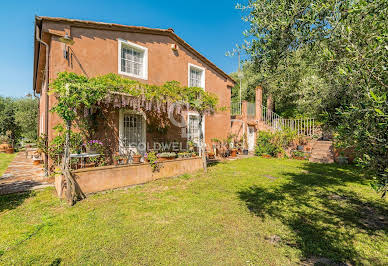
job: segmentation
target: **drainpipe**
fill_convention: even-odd
[[[49,102],[48,90],[49,82],[49,72],[48,74],[49,68],[48,64],[49,62],[49,55],[50,49],[49,45],[40,39],[40,30],[38,26],[36,26],[36,40],[38,41],[46,47],[46,52],[45,73],[45,146],[48,147],[48,122]],[[45,153],[44,167],[45,175],[46,176],[48,176],[48,155],[49,154]]]

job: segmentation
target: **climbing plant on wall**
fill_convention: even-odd
[[[170,81],[160,86],[154,85],[144,84],[140,82],[124,78],[116,74],[109,74],[92,78],[88,78],[82,75],[62,71],[50,85],[50,93],[55,95],[57,101],[51,110],[59,115],[64,121],[66,125],[64,150],[61,167],[66,183],[66,197],[71,204],[84,197],[83,193],[77,188],[77,184],[71,174],[69,167],[69,160],[70,156],[69,143],[72,127],[75,121],[79,121],[78,128],[87,127],[84,118],[94,112],[92,111],[107,105],[117,108],[131,108],[137,110],[150,111],[152,110],[158,113],[166,113],[172,104],[177,103],[181,104],[176,105],[178,113],[182,107],[190,110],[197,111],[200,115],[202,122],[203,116],[214,112],[217,107],[217,97],[199,87],[186,87],[182,86],[176,81]],[[200,146],[203,151],[203,133],[200,131]],[[205,162],[203,167],[206,169]]]

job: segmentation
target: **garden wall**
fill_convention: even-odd
[[[195,172],[203,167],[201,157],[196,157],[194,158],[185,158],[168,161],[160,162],[159,163],[161,167],[158,172],[153,172],[151,166],[147,163],[117,166],[106,166],[100,167],[79,169],[72,172],[74,175],[81,189],[85,194],[112,189],[129,186],[132,185],[141,184],[161,178],[176,176],[182,174]],[[59,197],[60,195],[59,190],[61,181],[59,176],[56,180],[56,186]]]

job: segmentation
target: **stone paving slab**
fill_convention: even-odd
[[[44,172],[41,165],[34,165],[32,158],[26,158],[24,152],[19,152],[14,159],[9,165],[7,169],[4,174],[0,178],[0,195],[2,195],[20,192],[43,188],[45,187],[54,186],[48,182],[48,178],[44,176]]]

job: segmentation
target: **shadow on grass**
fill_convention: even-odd
[[[25,192],[17,193],[5,195],[0,195],[0,214],[5,211],[14,209],[21,205],[26,199],[32,196],[33,196],[34,192],[30,191]]]
[[[271,188],[265,188],[253,186],[238,193],[239,198],[246,203],[249,210],[256,215],[263,218],[272,217],[278,219],[289,228],[294,236],[281,240],[286,244],[300,249],[305,258],[316,256],[327,258],[337,263],[350,262],[356,262],[364,258],[362,254],[359,254],[352,244],[356,233],[365,233],[371,236],[379,234],[381,230],[386,234],[388,226],[386,205],[364,200],[357,194],[348,190],[343,186],[346,182],[359,183],[366,183],[353,168],[347,166],[314,164],[310,163],[304,166],[299,173],[282,173],[290,181]]]

